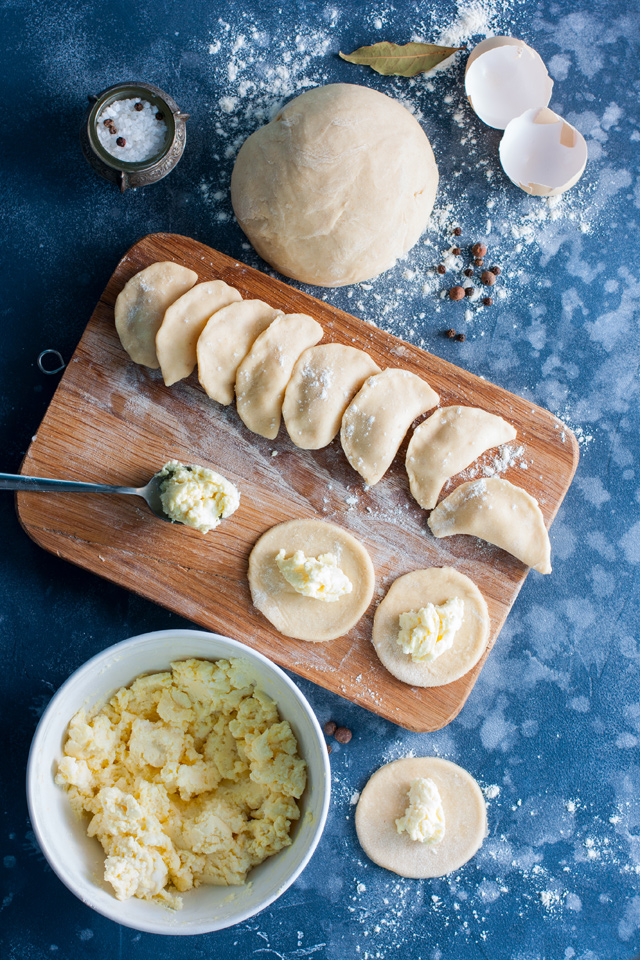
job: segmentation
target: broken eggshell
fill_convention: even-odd
[[[480,119],[489,126],[498,129],[505,129],[508,123],[528,110],[547,106],[551,98],[553,83],[539,54],[523,41],[510,37],[503,36],[486,39],[473,49],[467,61],[465,77],[465,89],[471,106]]]
[[[500,161],[507,176],[524,191],[535,196],[555,196],[563,193],[576,183],[584,171],[587,159],[587,145],[579,131],[547,107],[528,110],[510,122],[507,126],[499,148]]]

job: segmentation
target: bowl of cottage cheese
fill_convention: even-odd
[[[77,670],[56,693],[42,717],[32,742],[27,771],[27,793],[32,826],[44,854],[61,881],[87,905],[118,923],[145,932],[174,935],[207,933],[244,921],[269,905],[291,885],[307,864],[319,842],[326,819],[330,794],[330,770],[323,734],[308,702],[286,674],[262,655],[232,639],[200,631],[166,630],[131,638],[106,649]]]

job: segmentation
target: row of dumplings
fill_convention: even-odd
[[[209,397],[225,406],[236,400],[237,413],[250,431],[271,440],[277,436],[282,418],[293,443],[303,449],[318,449],[329,444],[338,433],[348,461],[370,486],[378,482],[389,468],[412,422],[439,404],[439,396],[425,380],[402,368],[388,368],[382,371],[369,355],[356,347],[335,343],[319,344],[324,332],[321,324],[304,314],[286,314],[259,300],[243,300],[238,290],[220,280],[197,283],[197,273],[173,262],[154,263],[130,278],[115,304],[116,327],[124,348],[134,362],[160,369],[167,387],[190,375],[197,366],[199,381]],[[505,480],[494,478],[461,485],[435,509],[427,522],[436,537],[469,532],[505,549],[545,574],[550,571],[548,537],[537,501],[523,490]],[[407,448],[406,465],[412,494],[423,508],[432,510],[446,481],[467,467],[487,449],[516,439],[516,430],[504,419],[476,407],[454,406],[439,409],[417,427]]]

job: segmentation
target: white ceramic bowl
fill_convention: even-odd
[[[41,718],[32,743],[27,767],[27,793],[31,822],[42,851],[56,874],[77,897],[101,914],[125,926],[149,933],[176,935],[199,934],[219,930],[248,919],[272,903],[294,882],[313,854],[325,825],[330,796],[330,770],[324,737],[317,720],[306,699],[283,671],[261,654],[232,639],[205,632],[186,630],[166,630],[134,637],[107,648],[78,669],[56,693]],[[282,718],[289,721],[298,741],[300,754],[308,764],[308,784],[301,800],[301,818],[293,828],[293,843],[252,870],[247,884],[241,887],[201,886],[183,895],[183,909],[175,912],[161,905],[135,898],[121,902],[116,899],[109,884],[103,880],[104,853],[98,841],[86,835],[86,824],[74,816],[64,789],[53,782],[70,718],[82,707],[89,710],[103,705],[118,688],[128,685],[139,675],[168,669],[171,661],[193,657],[212,660],[240,656],[254,671],[257,685],[276,702]]]

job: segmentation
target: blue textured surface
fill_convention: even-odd
[[[59,683],[95,652],[128,636],[181,623],[177,617],[40,551],[20,530],[9,494],[0,499],[3,540],[1,571],[3,781],[0,917],[4,958],[260,956],[286,958],[398,957],[515,960],[628,960],[640,952],[640,668],[638,572],[640,561],[638,402],[638,315],[637,242],[639,222],[638,3],[600,0],[578,7],[569,0],[496,4],[490,27],[528,40],[544,58],[556,83],[551,105],[585,134],[591,158],[582,182],[556,207],[527,197],[505,179],[497,162],[498,133],[481,126],[463,100],[462,64],[429,80],[386,79],[340,61],[335,53],[380,39],[434,39],[461,16],[453,3],[291,3],[128,2],[5,0],[0,5],[3,130],[0,154],[0,218],[2,223],[1,434],[3,470],[16,471],[56,385],[34,365],[39,351],[51,346],[69,357],[118,258],[141,234],[161,230],[184,233],[260,267],[232,216],[227,185],[236,149],[277,103],[310,85],[332,81],[360,82],[400,97],[416,112],[432,141],[442,176],[435,228],[404,262],[369,286],[324,292],[327,299],[551,409],[577,430],[582,450],[579,472],[551,531],[554,571],[550,578],[531,574],[466,706],[449,728],[432,735],[409,734],[305,681],[300,684],[323,722],[332,717],[355,731],[351,744],[333,748],[334,796],[326,833],[306,873],[271,909],[239,927],[206,937],[168,940],[134,933],[97,916],[73,897],[47,867],[30,832],[22,783],[28,748],[39,715]],[[490,834],[479,854],[455,876],[430,882],[404,881],[366,861],[354,835],[352,797],[382,762],[411,752],[446,756],[467,768],[487,790]],[[87,94],[129,77],[158,83],[190,114],[186,155],[170,177],[152,188],[123,196],[95,176],[81,156],[77,135]],[[440,300],[432,268],[451,239],[450,224],[460,223],[465,243],[484,238],[504,271],[498,285],[506,294],[488,311]],[[438,333],[451,325],[467,332],[465,344],[451,343]]]

